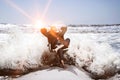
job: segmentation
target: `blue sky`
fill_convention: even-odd
[[[0,0],[0,23],[10,23],[23,24],[27,24],[31,23],[35,20],[40,19],[47,23],[48,24],[52,24],[58,22],[60,22],[66,24],[116,24],[120,23],[120,0]]]

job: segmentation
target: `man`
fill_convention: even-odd
[[[56,32],[56,28],[55,27],[51,27],[51,28],[48,32],[46,28],[42,28],[41,31],[42,34],[48,38],[49,46],[51,52],[54,51],[56,51],[58,60],[61,65],[61,67],[64,67],[64,53],[68,50],[64,50],[68,48],[70,41],[70,40],[68,37],[65,41],[64,39],[64,35],[67,30],[67,27],[61,27],[61,31]]]
[[[65,67],[64,63],[65,65],[64,60],[64,53],[67,53],[65,52],[69,49],[67,49],[69,45],[70,41],[70,39],[68,37],[65,41],[64,39],[64,35],[67,30],[67,27],[61,27],[61,30],[58,32],[56,34],[57,37],[56,37],[58,41],[57,43],[58,47],[56,48],[57,50],[56,49],[57,55],[57,57],[59,62],[57,62],[61,65],[59,66],[65,68]]]

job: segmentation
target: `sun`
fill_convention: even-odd
[[[37,28],[41,28],[45,26],[44,22],[40,20],[36,20],[34,24],[35,27]]]

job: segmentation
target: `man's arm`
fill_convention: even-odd
[[[62,35],[64,35],[67,30],[67,27],[61,27],[61,31],[62,29],[61,34]]]
[[[40,28],[40,32],[45,36],[48,37],[48,33],[46,28],[42,28],[41,30]]]

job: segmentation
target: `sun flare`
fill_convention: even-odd
[[[35,27],[37,28],[41,28],[45,26],[44,22],[40,20],[36,20],[34,24]]]

